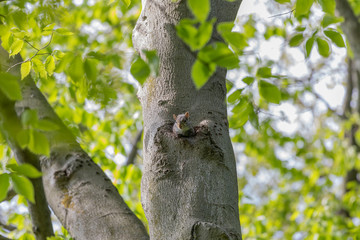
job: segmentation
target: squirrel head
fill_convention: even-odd
[[[180,128],[181,128],[183,124],[187,122],[189,118],[189,112],[184,113],[186,114],[181,114],[177,115],[173,114],[173,117],[176,122],[177,126]]]

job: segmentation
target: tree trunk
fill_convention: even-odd
[[[352,60],[350,59],[348,64],[347,89],[347,94],[346,94],[344,114],[348,119],[350,113],[360,113],[360,96],[358,93],[357,100],[357,104],[356,108],[352,112],[350,105],[353,94],[354,88],[357,88],[357,92],[359,92],[360,86],[360,41],[359,43],[360,35],[360,23],[347,0],[336,0],[336,8],[338,12],[344,19],[344,21],[341,25],[342,29],[345,34],[350,46],[354,56]],[[360,183],[360,181],[357,176],[360,170],[354,167],[347,172],[344,181],[344,194],[349,191],[348,183],[355,182]],[[356,140],[355,135],[359,128],[359,124],[352,124],[349,135],[350,140],[350,144],[354,146],[357,152],[360,152],[360,147]],[[341,209],[340,212],[347,217],[352,217],[353,213],[346,209]]]
[[[354,65],[358,72],[359,70],[360,72],[360,41],[359,43],[360,35],[360,24],[357,17],[355,15],[348,1],[346,0],[336,0],[336,8],[339,14],[345,19],[342,25],[341,26],[349,42],[351,48],[354,55]]]
[[[226,86],[225,82],[226,70],[219,67],[216,72],[200,90],[196,90],[191,78],[191,68],[197,56],[176,36],[175,26],[180,20],[192,16],[186,6],[186,1],[172,1],[148,0],[143,2],[143,9],[133,33],[133,43],[139,52],[143,49],[156,49],[160,59],[160,77],[148,79],[138,94],[143,108],[144,128],[144,167],[142,183],[142,202],[149,225],[150,237],[157,240],[180,239],[241,239],[241,233],[238,209],[238,195],[236,165],[228,128],[226,101]],[[217,23],[227,21],[234,21],[241,1],[230,2],[219,0],[212,0],[210,18],[217,17]],[[190,111],[190,118],[196,130],[196,135],[188,138],[178,137],[172,132],[173,114],[180,114]],[[211,41],[221,39],[215,32]]]

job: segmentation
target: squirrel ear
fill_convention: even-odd
[[[173,116],[173,117],[175,121],[177,117],[174,113]]]
[[[185,115],[186,118],[189,118],[189,112],[186,112]]]

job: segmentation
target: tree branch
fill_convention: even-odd
[[[137,153],[138,149],[138,143],[140,142],[143,130],[141,129],[137,134],[135,139],[134,140],[132,144],[133,145],[131,151],[128,156],[126,163],[126,165],[129,165],[134,163]]]
[[[38,157],[25,149],[21,149],[17,142],[15,137],[22,127],[19,119],[14,109],[16,103],[6,98],[4,94],[0,91],[0,129],[15,155],[15,159],[19,164],[28,163],[32,165],[40,171],[41,171]],[[32,221],[34,234],[38,240],[46,240],[47,237],[54,235],[51,219],[51,215],[45,195],[41,177],[34,179],[28,179],[33,183],[35,194],[35,203],[28,202],[29,210]]]
[[[50,157],[40,155],[45,193],[49,203],[55,214],[63,225],[75,239],[85,239],[89,240],[94,239],[148,239],[148,235],[144,226],[141,222],[129,208],[119,194],[115,187],[99,166],[95,164],[89,156],[83,151],[73,135],[56,114],[40,91],[36,86],[31,77],[21,80],[22,100],[16,102],[15,109],[18,116],[26,109],[31,109],[37,111],[39,119],[46,119],[57,125],[58,129],[43,132],[49,141],[50,149]],[[15,63],[11,69],[13,74],[19,77],[19,73],[20,67],[13,67],[19,65]],[[2,53],[0,59],[8,59],[7,52],[2,49]],[[21,56],[17,55],[13,61],[22,62]],[[8,113],[4,113],[2,118],[9,119]],[[99,199],[103,200],[100,205]],[[4,131],[9,132],[6,127]]]

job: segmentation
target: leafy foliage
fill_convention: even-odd
[[[359,185],[349,183],[347,192],[343,195],[340,189],[347,172],[355,167],[359,168],[359,155],[346,136],[359,117],[355,114],[346,121],[336,117],[336,111],[320,105],[315,85],[327,76],[334,76],[343,70],[343,65],[336,69],[332,63],[338,50],[346,46],[339,24],[345,20],[334,15],[335,0],[278,0],[270,2],[268,6],[282,6],[287,15],[277,16],[265,24],[262,19],[250,16],[235,23],[216,23],[216,19],[209,19],[210,5],[208,0],[189,0],[187,4],[194,18],[181,20],[176,29],[178,36],[198,55],[191,72],[197,90],[205,85],[218,66],[232,71],[227,80],[229,123],[238,162],[241,221],[244,239],[349,239],[360,234],[359,223]],[[140,12],[139,1],[122,0],[102,1],[19,1],[0,1],[0,31],[1,45],[12,57],[20,52],[23,60],[20,67],[21,73],[19,79],[7,72],[0,72],[0,90],[11,100],[18,100],[22,98],[18,80],[31,75],[56,112],[78,139],[82,146],[109,175],[129,206],[141,220],[146,221],[139,199],[140,193],[141,167],[123,165],[129,151],[129,144],[141,126],[141,110],[136,98],[137,84],[158,76],[159,59],[154,51],[144,51],[141,58],[131,54],[131,32]],[[5,145],[4,138],[0,137],[0,156],[3,166],[0,175],[0,201],[6,198],[7,191],[11,185],[20,196],[16,198],[19,206],[26,204],[24,198],[34,201],[33,188],[28,178],[40,177],[41,173],[28,165],[16,165],[10,151]],[[49,155],[49,144],[43,132],[57,129],[57,124],[39,118],[37,112],[26,110],[21,117],[22,128],[17,137],[19,145],[37,154]],[[33,239],[29,217],[26,213],[18,213],[15,209],[9,213],[8,222],[17,226],[18,230],[8,235],[19,239]],[[259,56],[263,46],[272,41],[280,41],[282,45],[277,59],[267,56]],[[298,116],[298,128],[290,134],[285,132],[283,127],[293,115]],[[309,68],[295,76],[291,70],[297,61],[308,63]],[[71,239],[64,229],[58,229],[57,236],[51,239]],[[297,110],[294,114],[278,109],[290,105]],[[209,41],[215,31],[222,37],[222,41]],[[356,1],[350,1],[354,10],[359,15],[360,6]],[[301,116],[302,111],[312,113],[304,120]],[[293,51],[302,52],[304,59],[299,55],[292,56]],[[340,214],[345,210],[351,214],[350,218]],[[340,79],[335,84],[340,85],[345,79]],[[129,71],[137,81],[130,78]],[[360,142],[358,130],[356,141]]]

